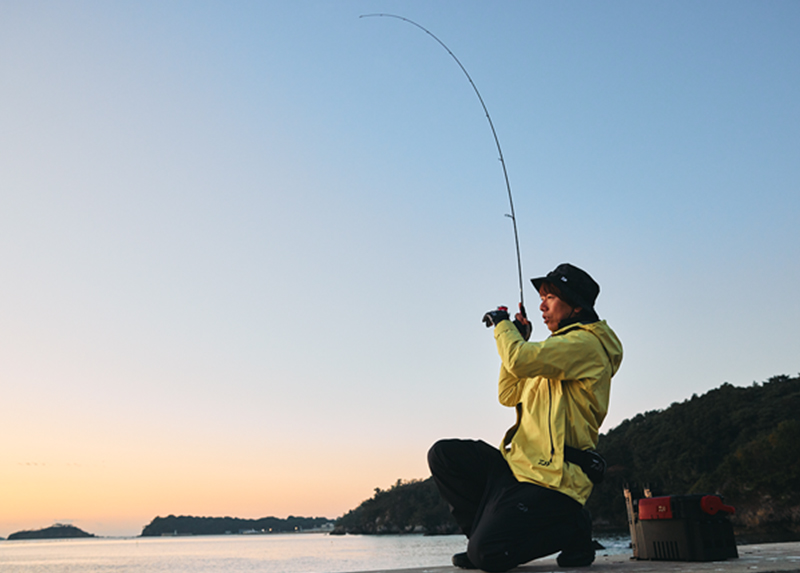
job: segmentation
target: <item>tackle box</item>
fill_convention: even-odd
[[[635,506],[627,488],[625,493],[634,559],[646,560],[691,561],[715,561],[739,557],[729,516],[735,511],[733,507],[726,505],[720,496],[707,494],[689,495],[676,495],[657,497],[643,497]]]

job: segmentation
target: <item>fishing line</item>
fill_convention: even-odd
[[[394,18],[408,23],[422,30],[442,46],[458,65],[467,78],[478,98],[485,114],[492,132],[499,156],[504,176],[511,213],[505,215],[512,220],[515,242],[519,285],[520,309],[522,315],[526,316],[524,304],[522,269],[519,242],[515,212],[511,189],[503,154],[497,134],[486,105],[477,87],[464,66],[451,50],[436,36],[424,27],[410,19],[397,15],[385,13],[360,15],[360,18],[371,17],[383,17]]]

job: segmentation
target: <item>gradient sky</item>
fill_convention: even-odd
[[[428,477],[424,452],[439,437],[470,437],[498,443],[515,414],[496,402],[498,359],[492,335],[479,321],[486,309],[518,302],[516,262],[505,184],[489,126],[471,86],[450,56],[425,33],[399,20],[358,16],[379,11],[403,15],[430,29],[456,53],[481,91],[501,140],[516,204],[525,278],[540,276],[566,260],[589,271],[602,286],[597,308],[622,339],[626,354],[614,384],[606,430],[639,413],[666,407],[723,384],[745,385],[800,371],[797,325],[800,320],[800,5],[797,1],[437,2],[0,1],[0,535],[66,521],[100,535],[136,535],[155,515],[339,516],[397,480]],[[525,294],[539,340],[548,334],[536,311],[537,296],[527,281]]]

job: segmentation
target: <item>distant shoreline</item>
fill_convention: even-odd
[[[122,540],[135,541],[146,540],[147,538],[140,535],[118,535],[102,536],[90,534],[72,537],[12,537],[10,534],[8,538],[0,537],[0,542],[27,541],[72,541],[76,540],[97,541],[118,541]],[[800,543],[800,536],[794,536],[778,535],[771,538],[767,535],[761,536],[745,535],[741,537],[736,535],[736,547],[741,547],[790,543]],[[462,534],[449,534],[438,536],[432,536],[421,533],[384,533],[376,534],[354,533],[348,533],[341,535],[332,535],[332,537],[431,537],[458,536]],[[250,537],[251,534],[230,533],[226,534],[205,534],[197,535],[189,534],[173,536],[169,535],[163,537],[219,538]],[[330,531],[324,530],[305,530],[303,531],[290,531],[259,534],[258,536],[266,535],[273,536],[314,534],[319,535],[331,535]],[[603,531],[593,537],[602,543],[606,538],[626,537],[625,532],[617,532]],[[16,533],[31,533],[28,531],[22,531]],[[155,540],[161,537],[149,536]]]

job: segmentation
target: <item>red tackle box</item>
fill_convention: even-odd
[[[735,511],[733,507],[726,505],[720,496],[707,494],[691,495],[677,495],[658,497],[647,497],[639,499],[635,510],[629,491],[625,490],[634,558],[648,560],[691,561],[714,561],[739,557],[729,516]]]

